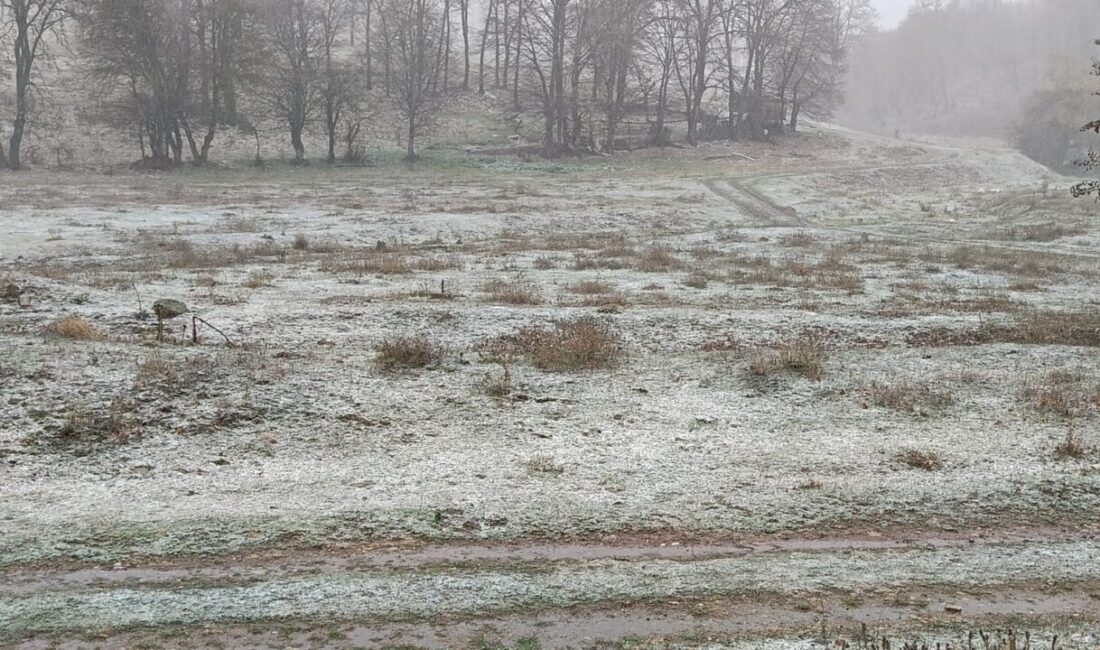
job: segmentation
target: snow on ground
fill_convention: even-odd
[[[1100,230],[1093,205],[1065,199],[1065,183],[1008,151],[893,141],[823,127],[777,145],[723,146],[547,164],[449,154],[410,168],[211,169],[156,175],[49,172],[12,176],[0,191],[0,293],[13,283],[24,295],[0,301],[0,565],[86,560],[98,562],[400,539],[583,538],[663,529],[694,535],[821,534],[852,529],[941,531],[1093,523],[1100,499],[1100,358],[1096,357]],[[510,600],[508,588],[563,605],[698,590],[716,571],[738,593],[756,569],[740,559],[727,566],[629,566],[612,582],[607,567],[567,579],[572,596],[528,577],[473,583],[495,599]],[[619,354],[607,369],[552,371],[494,355],[503,336],[590,316],[614,336]],[[1043,558],[995,547],[958,558],[930,552],[931,566],[1020,581],[1087,564],[1091,541],[1051,545]],[[240,621],[231,605],[248,595],[168,592],[157,603],[70,601],[72,618],[131,611],[145,623],[182,622],[161,613],[201,611]],[[424,337],[444,352],[425,368],[386,373],[376,362],[378,343],[398,335]],[[324,588],[325,598],[293,613],[329,616],[339,607],[410,609],[391,598],[350,599],[346,593],[381,589],[363,575]],[[179,299],[203,320],[200,344],[191,343],[190,316],[167,322],[167,341],[157,342],[152,302]],[[822,367],[752,370],[795,342],[823,349]],[[0,602],[19,621],[58,620],[51,595]],[[863,580],[856,556],[787,576],[817,575],[827,584]],[[49,328],[66,315],[79,315],[103,335],[95,341],[58,337]],[[877,566],[876,578],[919,574],[902,554]],[[255,588],[283,603],[275,587],[299,594],[316,590],[270,582]],[[384,588],[432,590],[429,577],[414,576]],[[760,572],[758,579],[774,588],[788,578]]]

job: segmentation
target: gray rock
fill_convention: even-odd
[[[156,301],[153,305],[153,311],[159,319],[166,320],[172,319],[187,313],[189,310],[185,304],[179,301],[170,299],[162,299]]]

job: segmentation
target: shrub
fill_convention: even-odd
[[[533,364],[540,369],[558,372],[604,369],[615,366],[621,353],[618,339],[605,324],[591,317],[583,317],[572,320],[557,321],[552,329],[525,328],[505,341],[506,346],[514,348],[517,352],[528,357]]]
[[[307,251],[310,247],[310,242],[307,236],[301,232],[295,235],[292,245],[292,249],[299,251]]]
[[[107,336],[100,330],[80,316],[71,314],[56,320],[46,325],[45,331],[49,336],[74,340],[93,341],[103,341]]]
[[[404,369],[418,369],[427,367],[440,361],[444,355],[444,349],[423,336],[399,336],[385,339],[375,347],[375,363],[381,369],[388,372],[392,372]]]

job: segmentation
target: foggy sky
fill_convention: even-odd
[[[912,0],[872,0],[879,14],[881,28],[886,29],[891,29],[897,26],[905,15]]]

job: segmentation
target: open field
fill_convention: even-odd
[[[778,144],[724,145],[537,164],[437,150],[417,167],[186,170],[172,175],[41,173],[6,175],[0,193],[0,622],[0,642],[23,647],[591,647],[794,647],[861,628],[949,641],[976,625],[1040,626],[1066,647],[1096,647],[1100,604],[1100,221],[1096,203],[1070,200],[1065,180],[1006,150],[889,140],[822,126]],[[180,299],[193,313],[168,322],[160,342],[152,303]]]

